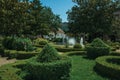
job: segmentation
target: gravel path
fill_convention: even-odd
[[[7,59],[7,57],[0,57],[0,66],[7,64],[16,62],[16,59]]]

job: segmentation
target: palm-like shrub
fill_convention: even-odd
[[[87,52],[87,56],[90,58],[94,58],[92,59],[99,57],[99,56],[108,55],[110,51],[110,47],[101,40],[102,39],[97,38],[95,39],[94,39],[90,45],[86,47]]]

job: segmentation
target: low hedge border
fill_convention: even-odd
[[[42,48],[46,45],[33,45],[36,47]]]
[[[87,54],[88,58],[93,59],[98,58],[96,57],[102,56],[109,55],[110,51],[108,47],[96,47],[88,46],[90,47],[86,47]]]
[[[73,51],[65,53],[65,55],[69,56],[78,55],[86,55],[86,51]]]
[[[69,80],[70,78],[70,74],[69,74],[71,70],[70,67],[71,69],[71,59],[69,57],[63,56],[62,55],[63,59],[54,61],[52,62],[47,62],[41,63],[43,62],[36,62],[36,57],[34,57],[28,60],[30,61],[25,65],[28,65],[24,68],[26,69],[22,71],[24,72],[24,71],[26,72],[31,74],[29,74],[24,77],[26,80]]]
[[[102,57],[98,57],[96,60],[96,64],[95,68],[97,72],[103,75],[113,79],[116,80],[120,80],[120,65],[114,63],[108,62],[109,59],[113,60],[111,59],[120,59],[120,57],[118,56],[104,56]]]
[[[111,50],[110,55],[115,56],[120,56],[120,52],[112,51]]]
[[[26,65],[26,64],[29,59],[25,59],[27,60],[21,60],[17,61],[14,63],[7,64],[0,67],[0,80],[23,80],[21,76],[25,74],[20,75],[21,71],[23,70]]]
[[[84,51],[84,49],[82,48],[65,48],[58,46],[53,45],[53,48],[54,46],[56,50],[60,52],[64,52],[77,51]],[[43,45],[35,45],[36,47],[43,48],[45,46]]]
[[[71,48],[60,48],[56,47],[57,51],[61,52],[65,52],[76,51],[84,51],[84,49]]]
[[[22,51],[10,50],[5,50],[4,52],[4,56],[9,57],[7,58],[12,58],[23,59],[27,59],[32,57],[38,54],[40,52],[30,52]]]

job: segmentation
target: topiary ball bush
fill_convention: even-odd
[[[82,48],[82,46],[78,43],[73,46],[75,48]]]
[[[38,56],[31,58],[26,65],[28,65],[25,68],[25,69],[28,74],[28,76],[27,74],[24,78],[27,80],[69,80],[70,78],[71,65],[71,61],[70,58],[69,58],[65,56],[64,57],[59,55],[55,49],[51,46],[48,43],[43,49],[43,51],[39,54],[38,55]]]
[[[45,39],[41,38],[36,38],[38,39],[34,40],[34,44],[37,45],[45,45],[49,42]]]
[[[102,39],[97,38],[95,39],[94,39],[90,45],[86,47],[87,55],[87,57],[94,59],[100,56],[107,55],[110,53],[110,47],[101,40]]]

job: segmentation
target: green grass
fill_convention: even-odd
[[[7,65],[0,67],[0,80],[23,80],[17,75],[15,74],[20,70],[16,68],[15,68],[8,64],[9,65]]]
[[[94,68],[95,64],[95,61],[93,60],[86,59],[81,56],[71,56],[72,60],[72,69],[71,76],[71,80],[110,80],[106,78],[104,78],[100,76],[95,72],[93,68]]]

